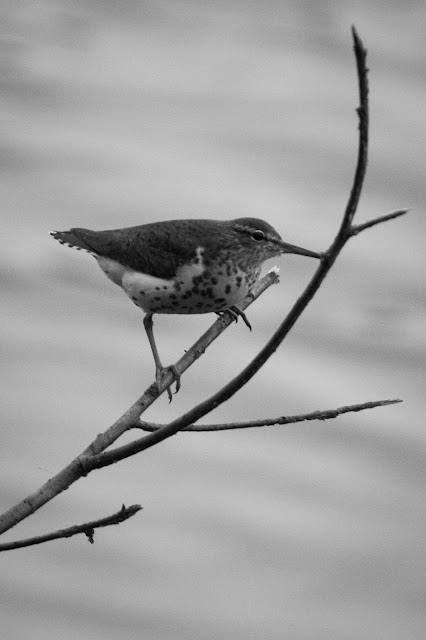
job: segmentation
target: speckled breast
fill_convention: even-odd
[[[201,261],[187,266],[178,271],[175,278],[171,280],[165,280],[127,269],[122,278],[121,286],[134,303],[148,313],[179,314],[190,314],[214,312],[221,311],[233,305],[238,305],[251,290],[260,273],[260,266],[246,271],[237,265],[227,261],[206,267]]]

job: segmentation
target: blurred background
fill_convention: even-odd
[[[127,409],[153,380],[153,364],[139,310],[104,276],[90,256],[59,246],[47,231],[75,226],[104,229],[182,217],[261,217],[273,224],[287,241],[321,252],[329,245],[339,225],[352,179],[356,154],[358,97],[350,28],[354,22],[369,51],[371,94],[371,138],[369,171],[357,218],[359,222],[403,206],[412,208],[408,216],[361,234],[346,247],[330,275],[286,342],[248,386],[208,418],[208,422],[273,417],[385,398],[403,398],[402,404],[318,423],[216,434],[181,434],[134,458],[88,476],[3,537],[4,541],[37,534],[107,515],[128,504],[141,503],[145,510],[126,524],[97,532],[93,547],[82,536],[1,555],[0,615],[3,638],[187,640],[191,639],[390,640],[423,638],[425,569],[424,438],[425,275],[424,270],[424,3],[416,0],[398,4],[385,2],[242,0],[73,1],[1,1],[1,45],[1,330],[2,334],[0,506],[3,511],[39,487]],[[280,258],[281,284],[270,289],[249,309],[252,333],[241,322],[231,327],[183,377],[181,391],[169,406],[165,394],[145,418],[167,422],[218,389],[257,353],[314,272],[315,262],[298,256]],[[156,318],[156,335],[164,363],[174,362],[216,318],[212,315]]]

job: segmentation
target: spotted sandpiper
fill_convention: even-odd
[[[131,300],[145,312],[144,324],[155,362],[157,384],[161,381],[164,371],[172,368],[176,379],[176,392],[180,386],[180,377],[175,367],[163,367],[154,339],[152,315],[156,313],[171,314],[190,314],[230,312],[237,320],[240,315],[250,328],[248,320],[238,305],[248,295],[259,278],[262,264],[267,259],[285,253],[291,253],[320,258],[320,254],[285,242],[271,225],[259,219],[251,218],[240,218],[229,221],[187,219],[158,222],[112,230],[97,231],[81,228],[73,228],[68,231],[55,231],[50,234],[61,243],[77,249],[82,249],[93,255],[108,278],[121,287]],[[168,388],[169,400],[172,392]]]

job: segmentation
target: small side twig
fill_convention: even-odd
[[[252,428],[277,425],[284,425],[307,421],[318,420],[322,421],[336,418],[340,415],[351,412],[357,412],[378,407],[390,405],[402,402],[400,399],[391,399],[387,400],[373,401],[359,404],[345,406],[334,409],[318,411],[290,416],[283,416],[275,418],[265,418],[251,421],[241,422],[212,424],[190,425],[182,429],[181,432],[196,432],[217,431]],[[141,421],[134,427],[148,432],[152,432],[160,429],[163,425]]]
[[[129,507],[122,506],[120,510],[114,514],[100,519],[58,530],[47,534],[1,544],[0,545],[0,552],[36,545],[49,541],[62,538],[68,538],[81,533],[85,534],[90,542],[94,544],[94,531],[98,528],[119,524],[133,516],[142,509],[141,505],[136,504]]]
[[[370,220],[364,223],[357,225],[352,226],[351,231],[351,235],[354,236],[363,231],[376,225],[399,217],[407,213],[410,209],[400,209],[390,213]]]

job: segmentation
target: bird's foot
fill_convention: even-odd
[[[181,384],[181,375],[178,371],[175,365],[170,365],[165,367],[161,366],[156,369],[156,384],[159,389],[161,385],[164,377],[167,372],[170,371],[174,374],[176,384],[175,395],[180,390]],[[172,400],[173,394],[171,390],[170,385],[167,389],[167,393],[170,403]]]
[[[233,305],[226,309],[222,312],[218,312],[216,313],[220,316],[224,313],[228,312],[236,322],[238,322],[238,318],[241,317],[246,325],[250,330],[251,332],[252,328],[251,325],[245,313],[236,305]]]

